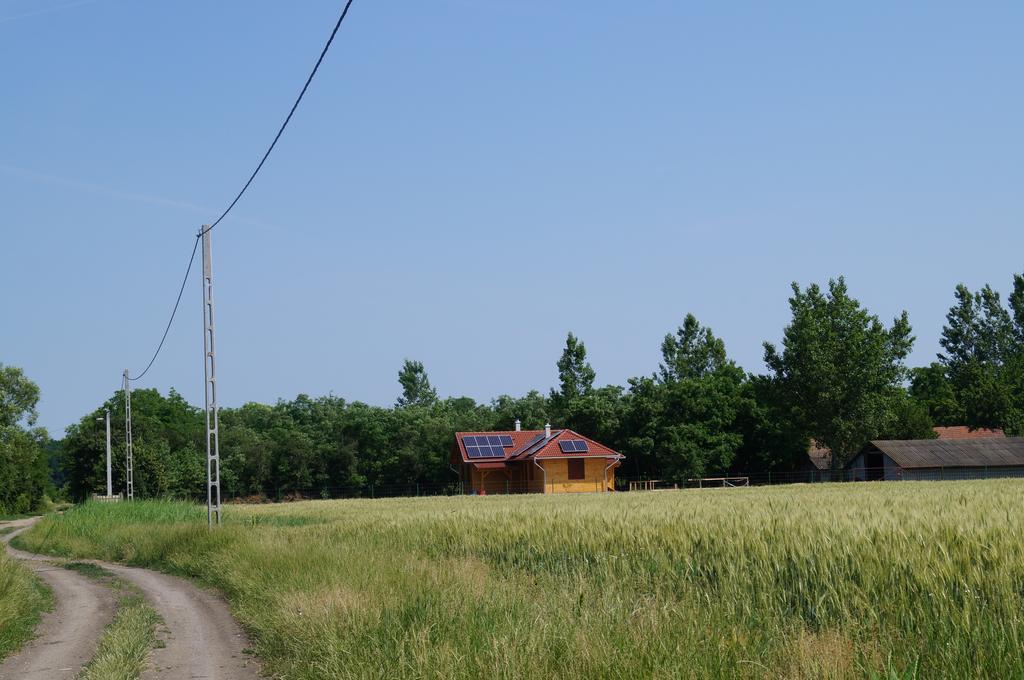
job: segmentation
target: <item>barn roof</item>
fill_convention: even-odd
[[[887,440],[878,440],[870,442],[872,446],[888,456],[903,469],[947,467],[1024,466],[1024,437],[988,437],[969,439]]]

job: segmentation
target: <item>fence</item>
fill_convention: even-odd
[[[1006,478],[1024,478],[1024,467],[966,466],[943,466],[932,468],[918,468],[904,469],[897,466],[883,467],[860,467],[837,470],[813,470],[782,472],[743,472],[689,479],[682,483],[663,480],[634,479],[621,481],[628,490],[652,490],[694,488],[720,486],[755,486],[872,481],[946,481]],[[733,480],[746,480],[745,484]]]

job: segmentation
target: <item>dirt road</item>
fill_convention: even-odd
[[[53,591],[55,602],[54,611],[44,614],[36,632],[38,636],[17,653],[7,658],[0,666],[0,680],[30,679],[74,678],[94,654],[99,637],[105,627],[113,617],[116,601],[110,590],[94,580],[83,575],[6,546],[9,553],[25,562]],[[6,523],[0,526],[18,526],[23,528],[2,537],[5,544],[35,520],[20,520]]]
[[[202,590],[183,579],[143,569],[91,560],[83,560],[96,564],[138,587],[151,605],[164,620],[160,635],[162,646],[151,652],[149,667],[142,677],[146,679],[169,679],[254,680],[261,677],[258,661],[244,653],[249,645],[246,635],[234,620],[225,602],[216,594]],[[39,637],[0,667],[0,680],[11,678],[72,678],[91,656],[99,635],[113,613],[114,599],[102,585],[76,573],[49,563],[48,558],[13,550],[8,546],[9,553],[28,562],[53,587],[58,607],[49,617],[54,619],[54,628],[48,628],[46,617],[38,631]],[[78,587],[88,585],[96,599],[90,600],[76,590],[60,591],[53,583],[67,584],[73,581]],[[21,668],[44,668],[50,669],[38,675],[27,675]],[[70,670],[54,673],[52,669],[65,667]],[[9,524],[29,524],[32,520]]]
[[[167,634],[162,636],[164,646],[152,651],[150,657],[150,669],[142,676],[144,680],[153,679],[206,678],[221,680],[248,680],[260,677],[258,663],[245,653],[248,643],[247,637],[231,615],[224,601],[215,594],[202,590],[183,579],[148,570],[101,562],[95,562],[122,579],[137,586],[164,621]]]

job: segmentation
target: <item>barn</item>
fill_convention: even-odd
[[[921,440],[880,440],[870,442],[846,467],[852,480],[918,480],[975,479],[1001,477],[1024,477],[1024,437],[989,436],[964,438],[951,437]]]
[[[517,421],[515,431],[457,432],[451,454],[451,463],[458,472],[464,492],[474,494],[601,492],[614,491],[615,471],[625,457],[604,445],[569,429],[553,430],[549,424],[542,430],[521,430]]]

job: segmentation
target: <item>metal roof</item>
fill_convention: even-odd
[[[1005,466],[1024,466],[1024,437],[961,439],[893,440],[878,440],[870,442],[874,447],[891,458],[896,464],[905,469],[916,468]]]

